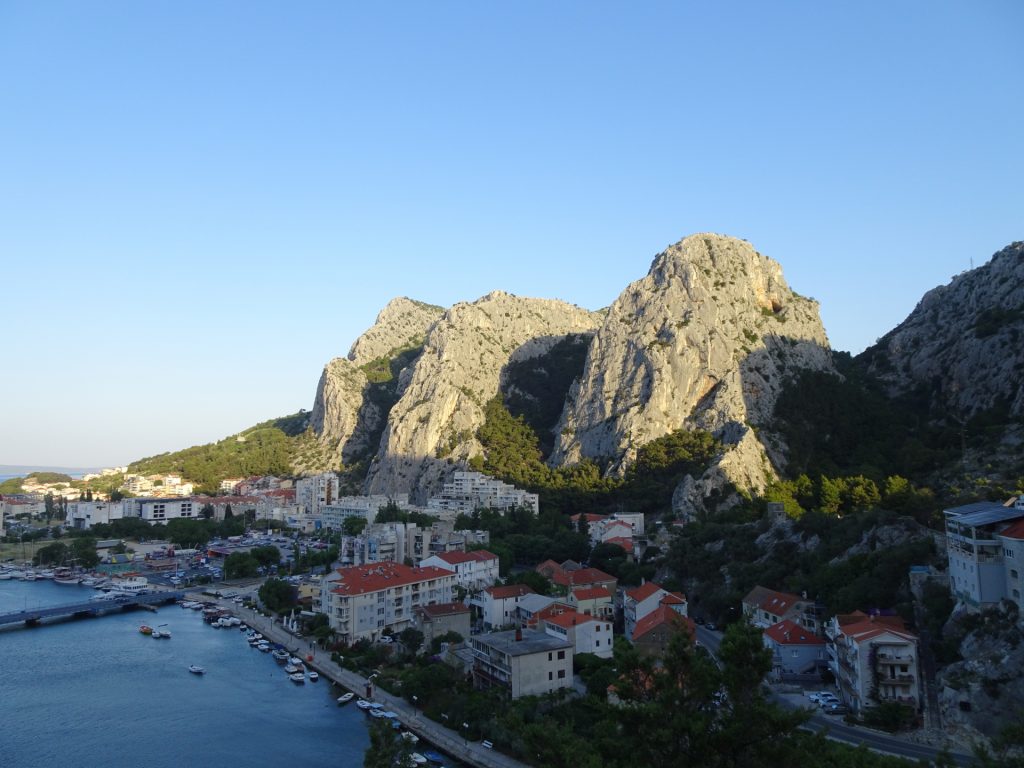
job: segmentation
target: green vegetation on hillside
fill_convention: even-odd
[[[239,434],[214,443],[143,459],[129,465],[129,471],[143,475],[170,473],[179,473],[186,479],[196,484],[199,492],[215,493],[220,480],[229,477],[241,477],[255,475],[271,475],[286,476],[292,473],[292,456],[306,429],[307,414],[301,413],[261,423]]]

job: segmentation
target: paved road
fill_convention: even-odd
[[[399,719],[407,729],[461,761],[482,768],[530,768],[525,764],[494,750],[485,748],[479,743],[465,740],[458,732],[441,725],[423,716],[404,700],[375,687],[373,691],[373,698],[397,714]],[[365,695],[367,679],[361,675],[342,668],[330,660],[330,653],[316,648],[309,640],[297,638],[283,630],[281,626],[253,611],[226,600],[214,601],[225,609],[230,610],[247,624],[275,642],[282,644],[307,661],[307,665],[315,669],[321,674],[361,697]]]
[[[830,716],[815,710],[806,699],[788,696],[772,695],[775,701],[787,707],[806,707],[813,712],[803,728],[815,732],[825,732],[829,738],[850,744],[857,745],[863,744],[870,749],[916,760],[925,759],[933,762],[941,750],[929,745],[918,744],[899,737],[860,727],[846,724],[841,718]],[[723,633],[710,631],[706,627],[698,625],[695,638],[717,658]],[[951,756],[958,765],[972,765],[974,761],[973,756],[962,752],[950,752]]]

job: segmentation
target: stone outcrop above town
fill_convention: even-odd
[[[402,353],[411,354],[421,347],[428,331],[444,313],[443,308],[400,297],[390,301],[378,315],[374,324],[354,342],[347,358],[335,358],[325,366],[319,382],[310,420],[310,425],[319,442],[328,450],[334,468],[374,453],[387,411],[388,397],[368,397],[371,382],[364,367],[370,367],[375,380],[393,375],[389,367]]]
[[[353,344],[347,357],[358,366],[364,365],[378,359],[392,359],[400,350],[418,347],[422,344],[427,332],[432,325],[444,315],[445,308],[412,300],[405,297],[399,297],[390,301],[379,313],[373,326],[363,333]]]
[[[459,464],[482,451],[475,434],[484,421],[484,406],[498,393],[503,368],[510,362],[542,355],[567,335],[594,332],[601,320],[601,315],[561,301],[518,297],[497,290],[474,302],[454,305],[431,329],[409,378],[400,384],[400,398],[392,409],[365,487],[367,493],[412,492],[417,498],[439,488],[445,477]]]
[[[949,411],[961,420],[994,409],[1007,410],[1006,415],[1017,417],[1024,415],[1024,243],[1016,242],[999,251],[984,265],[954,277],[948,284],[927,292],[907,319],[862,355],[874,375],[883,380],[893,394],[904,394],[923,387],[936,411]]]
[[[701,428],[710,431],[728,447],[724,455],[702,477],[688,479],[677,490],[672,504],[678,513],[687,514],[702,506],[708,497],[728,493],[730,484],[744,490],[759,491],[776,475],[768,451],[777,462],[784,458],[784,445],[765,445],[753,429],[768,423],[786,374],[798,368],[832,371],[831,354],[816,302],[790,290],[778,263],[761,254],[745,241],[713,234],[697,234],[684,239],[656,257],[647,276],[629,286],[612,305],[591,344],[584,373],[570,394],[551,462],[566,465],[588,457],[610,465],[612,472],[624,472],[641,446],[678,428]]]

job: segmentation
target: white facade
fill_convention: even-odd
[[[300,479],[296,483],[296,503],[304,507],[309,515],[320,516],[323,507],[333,504],[339,497],[340,482],[338,477],[333,471]]]
[[[482,687],[497,687],[505,689],[513,699],[531,695],[537,696],[572,686],[572,645],[542,632],[526,629],[471,636],[470,641],[474,662],[473,674],[476,685]]]
[[[950,587],[954,597],[969,607],[977,609],[995,605],[1012,593],[1007,592],[1009,585],[1004,556],[1005,540],[999,535],[1024,517],[1024,503],[1018,498],[1016,505],[1010,506],[989,502],[970,504],[944,511],[945,518]]]
[[[625,590],[623,596],[624,628],[626,638],[632,638],[637,624],[644,618],[655,611],[666,600],[670,601],[674,610],[682,616],[688,616],[688,605],[681,595],[675,595],[669,592],[654,582],[647,582],[640,586]]]
[[[124,502],[91,501],[93,502],[86,502],[79,501],[68,503],[65,525],[71,528],[87,530],[93,525],[109,523],[113,520],[122,518],[124,514]]]
[[[163,524],[169,520],[181,518],[191,519],[200,517],[200,507],[191,499],[149,498],[133,498],[123,500],[124,509],[122,517],[138,517],[152,524]]]
[[[835,616],[826,627],[826,646],[830,669],[835,677],[842,701],[857,713],[882,701],[902,703],[916,710],[924,706],[921,696],[917,637],[907,631],[888,625],[873,617],[867,617],[843,623]]]
[[[510,626],[516,622],[518,602],[526,595],[534,594],[532,589],[523,585],[510,585],[485,588],[471,597],[470,603],[478,609],[483,625],[485,629],[493,629]]]
[[[574,654],[589,653],[601,658],[613,658],[613,631],[611,622],[575,612],[569,612],[543,619],[544,631],[548,634],[572,644]]]
[[[428,510],[443,510],[465,514],[470,514],[478,508],[484,508],[498,510],[509,510],[519,507],[529,507],[536,515],[539,510],[539,497],[498,480],[476,472],[456,471],[450,482],[445,483],[441,494],[428,500]]]
[[[375,565],[340,568],[328,574],[321,581],[319,609],[329,617],[330,625],[341,641],[350,644],[362,639],[375,640],[387,631],[398,632],[413,625],[415,609],[425,606],[452,602],[453,573],[439,568],[416,568],[394,563],[382,563]]]
[[[470,592],[476,591],[495,584],[499,577],[499,561],[498,556],[484,550],[477,550],[470,552],[446,552],[426,558],[420,561],[420,565],[434,566],[451,570],[456,573],[457,584]]]

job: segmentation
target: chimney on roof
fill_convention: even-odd
[[[515,641],[522,641],[523,638],[522,633],[522,629],[520,628],[516,628],[515,633]]]

